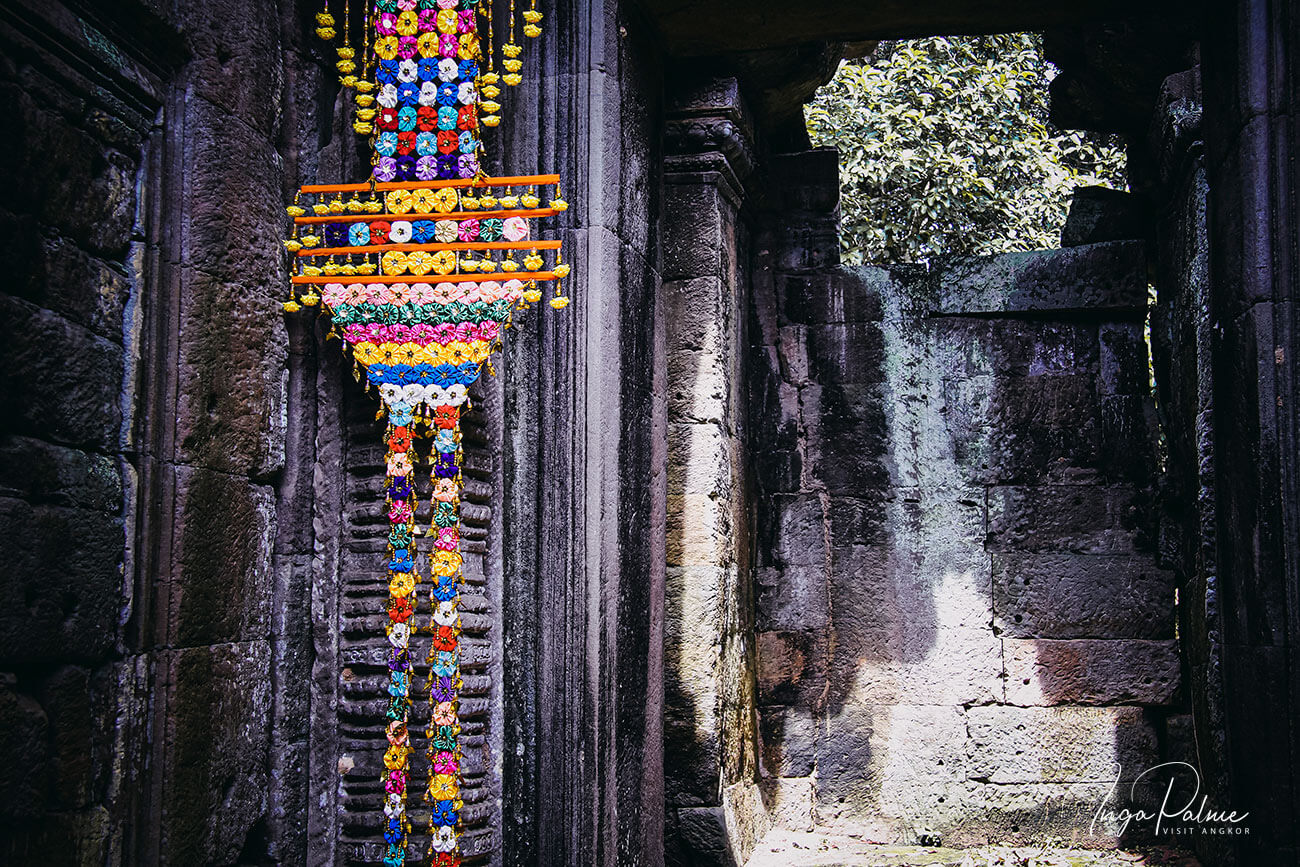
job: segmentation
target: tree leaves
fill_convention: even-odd
[[[935,38],[881,44],[870,61],[842,64],[835,76],[804,109],[813,144],[835,146],[841,153],[842,254],[846,263],[920,261],[947,254],[980,254],[1056,246],[1072,189],[1086,184],[1124,188],[1124,153],[1118,140],[1048,129],[1047,87],[1054,71],[1042,57],[1041,38],[1036,34]]]

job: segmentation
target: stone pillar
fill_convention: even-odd
[[[753,130],[736,80],[721,78],[686,93],[669,109],[666,126],[664,254],[668,373],[668,528],[665,646],[665,759],[670,863],[727,864],[745,860],[767,827],[756,787],[751,540],[752,509],[745,442],[743,355],[746,310],[749,304],[749,231],[743,220],[745,185],[753,170]]]
[[[1206,603],[1222,622],[1222,669],[1230,808],[1250,811],[1251,835],[1237,840],[1240,863],[1294,863],[1300,855],[1300,566],[1300,286],[1296,239],[1300,234],[1300,186],[1295,145],[1300,136],[1295,100],[1300,39],[1300,8],[1283,0],[1242,0],[1208,6],[1203,57],[1209,204],[1210,278],[1216,333],[1214,352],[1214,419],[1218,562],[1217,591]]]

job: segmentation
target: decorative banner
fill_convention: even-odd
[[[337,49],[341,84],[356,91],[355,131],[370,138],[372,173],[367,183],[303,186],[289,210],[294,232],[284,244],[294,258],[291,298],[282,306],[291,314],[315,306],[329,315],[333,329],[381,399],[380,417],[387,413],[385,505],[390,525],[387,554],[389,677],[384,725],[389,745],[383,757],[385,866],[405,864],[411,831],[407,793],[414,751],[408,727],[414,664],[411,647],[420,630],[429,633],[427,787],[431,864],[459,865],[461,759],[458,716],[461,565],[460,543],[461,412],[468,407],[468,391],[501,341],[515,311],[542,300],[538,282],[555,281],[553,309],[568,305],[559,282],[569,274],[557,241],[534,239],[530,221],[564,211],[557,175],[492,178],[483,174],[481,128],[500,124],[499,84],[520,84],[521,48],[515,41],[515,7],[510,0],[508,41],[500,47],[502,74],[496,73],[491,4],[485,0],[378,0],[366,10],[359,50],[349,44],[350,9],[344,4],[344,45]],[[432,485],[431,526],[417,526],[416,469],[423,441],[429,441]],[[417,537],[429,538],[428,612],[419,610]],[[329,41],[338,35],[328,6],[316,16],[319,36]],[[537,37],[542,16],[534,7],[522,13],[524,36]],[[554,189],[544,205],[538,190]]]

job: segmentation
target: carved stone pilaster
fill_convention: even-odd
[[[664,135],[665,159],[665,183],[708,183],[718,186],[732,206],[738,208],[746,197],[746,184],[755,171],[755,129],[752,116],[741,94],[738,81],[732,77],[712,80],[679,96],[667,111]]]

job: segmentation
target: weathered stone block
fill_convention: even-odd
[[[665,304],[666,343],[670,354],[684,350],[720,353],[726,350],[728,334],[727,324],[736,313],[732,308],[730,294],[720,276],[706,276],[692,279],[666,281],[662,288]]]
[[[1142,709],[1133,707],[1079,707],[1019,708],[1003,706],[982,706],[968,709],[967,776],[974,781],[1005,784],[1114,782],[1121,766],[1131,775],[1159,762],[1156,733]]]
[[[778,565],[824,566],[826,562],[826,519],[820,498],[816,494],[775,495],[760,502],[760,526],[758,537],[763,549],[770,552],[768,562]]]
[[[759,784],[767,814],[773,827],[796,831],[811,831],[813,827],[813,808],[815,781],[812,777],[794,778],[765,778]]]
[[[665,281],[682,280],[708,276],[722,278],[729,274],[729,261],[735,256],[728,248],[734,241],[722,211],[730,212],[730,207],[716,188],[701,184],[670,184],[665,187],[665,210],[674,214],[674,219],[664,221],[662,226],[664,258],[662,275]]]
[[[228,474],[205,469],[177,468],[177,526],[173,549],[177,594],[173,616],[176,641],[183,646],[263,639],[269,632],[273,547],[275,528],[275,495],[271,489]]]
[[[1146,238],[1151,229],[1151,219],[1136,196],[1127,192],[1099,186],[1087,186],[1074,189],[1065,223],[1061,231],[1061,247],[1068,248],[1104,242]]]
[[[6,297],[0,300],[0,405],[10,427],[16,432],[83,447],[106,449],[117,442],[121,417],[118,402],[121,387],[123,363],[121,347],[28,302]]]
[[[760,703],[770,705],[798,705],[815,710],[824,699],[827,669],[827,637],[822,633],[813,630],[780,632],[760,632],[757,636],[757,680]]]
[[[116,463],[107,457],[55,445],[33,438],[14,436],[0,436],[0,496],[12,496],[31,502],[117,513],[122,507],[123,492],[121,475]]]
[[[1003,553],[993,557],[993,596],[996,628],[1008,638],[1119,638],[1164,639],[1173,637],[1175,612],[1173,574],[1158,568],[1148,556]]]
[[[282,46],[280,42],[281,22],[273,7],[230,0],[217,0],[213,2],[176,7],[174,23],[185,37],[188,50],[194,94],[218,107],[232,118],[227,123],[240,123],[257,131],[264,140],[271,140],[280,124],[283,81]],[[258,70],[256,75],[248,74],[250,70]],[[236,20],[239,27],[230,26]]]
[[[823,385],[838,384],[875,384],[884,381],[885,348],[883,332],[876,322],[851,322],[811,326],[806,331],[811,377]]]
[[[121,519],[100,512],[31,504],[18,500],[0,498],[0,537],[7,539],[6,567],[0,577],[0,658],[15,662],[99,661],[112,651],[116,643],[121,602],[121,568],[125,537]]]
[[[49,806],[47,801],[53,781],[48,744],[48,721],[45,711],[34,698],[16,691],[16,679],[7,674],[0,686],[0,728],[5,734],[0,740],[0,818],[8,825],[31,821],[41,816]]]
[[[1094,375],[1063,375],[998,378],[992,383],[993,393],[990,400],[990,462],[994,480],[1037,480],[1063,468],[1097,466],[1101,450],[1101,433]]]
[[[814,768],[817,737],[817,720],[807,707],[763,706],[759,711],[763,766],[766,776],[783,777],[804,777],[810,775]]]
[[[733,445],[718,423],[685,423],[671,422],[668,426],[668,493],[674,496],[696,494],[729,499],[732,492],[731,462]]]
[[[731,518],[728,504],[708,494],[683,494],[667,496],[667,563],[671,566],[724,566],[734,561]]]
[[[1002,699],[1002,663],[1000,642],[988,628],[936,627],[901,620],[883,628],[863,628],[858,625],[843,625],[835,620],[836,640],[833,668],[833,696],[843,701],[888,705],[911,704],[971,704]]]
[[[731,362],[725,357],[715,352],[678,350],[669,353],[667,391],[669,418],[682,421],[699,421],[731,423],[730,398],[731,380],[727,366]]]
[[[1040,486],[999,486],[990,488],[988,494],[988,548],[995,551],[1069,552],[1083,554],[1127,554],[1137,551],[1142,510],[1141,493],[1127,486],[1067,485],[1044,485]]]
[[[875,716],[876,745],[868,775],[879,785],[881,813],[890,818],[912,820],[944,811],[944,805],[954,798],[966,778],[964,742],[967,734],[965,714],[960,706],[912,706],[905,703],[892,706]]]
[[[1003,641],[1006,672],[1006,702],[1017,705],[1087,704],[1123,704],[1163,705],[1172,702],[1180,683],[1180,660],[1177,641],[1119,640],[1080,640],[1018,639],[1007,638]]]
[[[158,681],[170,684],[166,763],[170,770],[168,797],[164,800],[160,835],[170,863],[235,863],[255,825],[266,817],[270,784],[267,756],[272,708],[270,648],[264,640],[193,648],[174,652],[160,663],[168,670]]]
[[[829,492],[861,497],[864,492],[883,488],[889,480],[884,460],[888,447],[889,428],[878,386],[829,384],[822,386],[811,385],[800,389],[804,427],[808,431],[807,450],[808,473],[822,482]]]
[[[724,811],[721,806],[679,809],[675,811],[675,821],[669,827],[669,841],[665,853],[665,862],[672,867],[735,867],[736,862],[731,852]]]
[[[277,306],[245,284],[220,282],[196,271],[189,281],[182,310],[179,376],[181,385],[176,425],[181,454],[187,462],[242,475],[261,475],[272,471],[283,463],[283,412],[287,347],[284,335],[283,317]]]
[[[1134,241],[1115,241],[1065,249],[1007,253],[983,257],[966,257],[943,263],[932,272],[932,279],[939,288],[934,294],[936,315],[1045,311],[1115,311],[1140,315],[1145,311],[1147,286],[1144,244]]]

